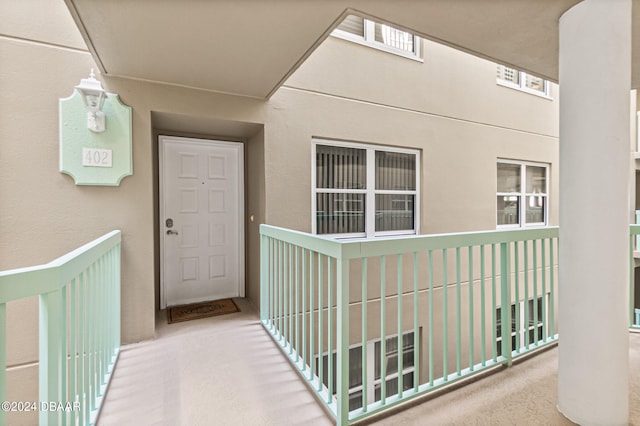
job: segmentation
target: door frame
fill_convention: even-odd
[[[158,188],[159,194],[159,202],[157,215],[158,219],[158,225],[160,253],[159,263],[160,275],[160,309],[165,309],[167,308],[164,260],[165,248],[164,230],[165,226],[164,219],[165,214],[164,209],[165,193],[164,172],[165,148],[164,141],[167,140],[200,144],[205,145],[213,145],[221,147],[233,148],[238,151],[238,168],[237,173],[239,193],[237,194],[240,213],[240,225],[238,231],[238,250],[237,254],[238,264],[238,293],[239,297],[245,297],[245,229],[246,225],[245,216],[245,196],[246,192],[244,174],[245,174],[244,155],[244,143],[237,141],[229,141],[217,139],[209,139],[173,136],[160,134],[157,135],[159,184]]]

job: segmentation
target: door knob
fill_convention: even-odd
[[[167,230],[166,233],[168,235],[177,235],[180,234],[176,231],[171,230]]]

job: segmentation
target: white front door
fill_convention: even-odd
[[[244,296],[244,196],[243,145],[238,143],[163,136],[159,136],[160,170],[160,204],[161,266],[161,308],[209,300]]]

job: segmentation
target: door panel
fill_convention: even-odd
[[[243,155],[242,144],[236,143],[160,136],[161,165],[160,217],[162,248],[162,307],[230,297],[244,296],[243,167]]]

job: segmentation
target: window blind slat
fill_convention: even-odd
[[[353,34],[364,37],[364,19],[361,17],[353,15],[348,15],[344,20],[337,28],[337,29]]]

